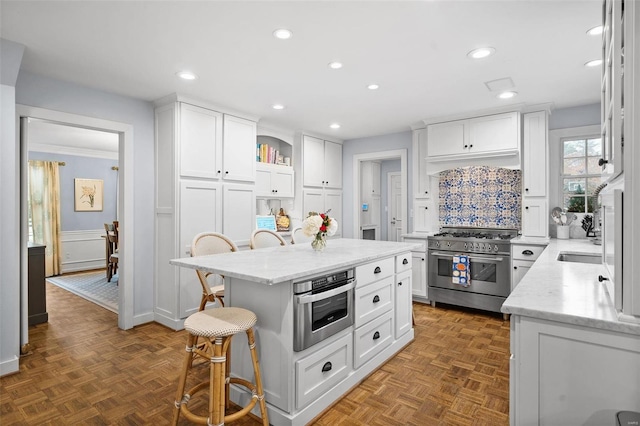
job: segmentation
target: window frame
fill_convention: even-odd
[[[585,155],[581,157],[576,157],[585,159],[585,173],[578,175],[570,175],[564,174],[564,160],[568,157],[565,157],[564,144],[568,141],[587,141],[591,139],[600,139],[601,151],[600,155],[602,156],[604,152],[604,145],[601,134],[595,131],[591,132],[582,132],[577,129],[575,135],[570,132],[558,138],[559,142],[559,170],[558,190],[559,206],[564,209],[565,207],[564,202],[565,198],[564,185],[564,180],[573,178],[585,180],[584,196],[585,200],[585,209],[580,212],[572,212],[578,214],[594,214],[588,211],[588,179],[593,178],[602,178],[602,167],[597,174],[589,174],[588,171],[588,146],[585,146]]]

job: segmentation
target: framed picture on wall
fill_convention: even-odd
[[[86,211],[103,211],[104,184],[102,179],[93,179],[75,178],[74,183],[75,189],[74,194],[74,201],[75,211],[79,212]]]

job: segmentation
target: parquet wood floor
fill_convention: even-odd
[[[20,359],[20,372],[0,379],[0,425],[58,425],[71,424],[94,425],[165,425],[170,423],[175,389],[186,338],[185,331],[176,332],[155,323],[146,324],[127,331],[117,329],[117,315],[52,285],[47,285],[47,305],[50,322],[30,327],[30,343],[35,347],[33,353]],[[508,425],[509,325],[498,316],[456,308],[414,304],[416,320],[415,341],[349,393],[314,422],[316,426],[355,425],[369,426],[404,425]],[[253,418],[245,418],[231,424],[243,426],[261,424]],[[196,400],[189,406],[205,405]],[[207,374],[203,365],[202,374]]]

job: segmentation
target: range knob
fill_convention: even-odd
[[[494,250],[495,251],[497,252],[499,249],[497,245],[495,245]]]
[[[451,242],[447,242],[447,247],[451,247]]]
[[[467,243],[465,242],[463,248],[464,246],[465,251],[467,248]]]

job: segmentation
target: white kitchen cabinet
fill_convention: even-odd
[[[306,135],[303,135],[302,154],[303,167],[302,169],[304,186],[329,188],[338,189],[342,188],[342,145],[338,143],[324,140]]]
[[[538,111],[530,113],[523,114],[523,197],[522,234],[526,237],[544,237],[548,235],[548,222],[549,214],[547,210],[548,200],[548,140],[548,120],[546,111]]]
[[[256,197],[261,198],[290,198],[294,197],[294,172],[292,167],[258,162],[256,165]]]
[[[427,157],[433,161],[446,161],[454,157],[468,158],[507,155],[515,155],[519,154],[520,134],[520,121],[518,112],[508,112],[510,113],[497,114],[427,125]]]
[[[248,247],[251,234],[255,226],[256,206],[256,200],[254,187],[250,185],[236,184],[224,184],[223,189],[223,234],[235,242],[239,248]]]
[[[412,299],[411,295],[412,289],[412,271],[410,270],[396,275],[395,283],[394,310],[394,328],[395,338],[397,339],[412,328]],[[410,260],[409,265],[413,264]]]
[[[356,329],[354,333],[354,368],[359,368],[368,361],[381,352],[386,348],[390,346],[394,339],[392,323],[393,319],[392,312],[388,312],[367,323],[361,327]]]
[[[640,412],[640,399],[638,395],[638,379],[640,375],[640,340],[634,335],[520,316],[512,314],[511,319],[510,402],[510,421],[512,425],[602,425],[615,424],[615,413],[623,410]]]
[[[336,238],[342,236],[342,192],[343,191],[317,188],[319,189],[303,189],[303,213],[306,218],[309,212],[316,212],[321,213],[329,211],[329,216],[335,218],[338,223],[338,229],[335,235]]]
[[[511,291],[513,291],[520,281],[533,265],[539,256],[546,247],[546,243],[534,244],[528,243],[522,244],[518,242],[512,242],[511,247],[511,264],[512,268],[511,279]]]
[[[189,256],[189,247],[196,233],[207,231],[227,233],[239,246],[248,241],[255,222],[255,121],[230,115],[174,96],[158,101],[155,113],[155,151],[156,155],[155,180],[155,273],[154,320],[173,329],[182,329],[183,319],[197,310],[201,294],[201,288],[196,276],[188,271],[179,271],[168,264],[170,259]]]
[[[380,181],[380,169],[381,165],[380,162],[372,161],[363,161],[361,164],[361,195],[364,200],[369,199],[373,196],[380,197],[380,192],[381,188]]]
[[[523,200],[522,229],[522,235],[530,237],[546,237],[548,233],[548,220],[546,219],[548,215],[546,198],[536,197],[525,197]]]
[[[256,130],[257,127],[256,122],[238,117],[225,114],[224,118],[223,141],[223,158],[222,179],[247,182],[255,182],[255,174]]]
[[[360,327],[385,312],[392,310],[393,306],[393,275],[370,284],[364,285],[359,284],[355,291],[355,328]]]
[[[424,302],[428,302],[427,268],[427,236],[422,237],[403,236],[403,242],[416,243],[421,244],[421,248],[412,250],[412,290],[413,300]]]
[[[431,201],[424,199],[416,199],[414,202],[413,216],[414,226],[414,231],[419,232],[426,232],[438,230],[438,218],[437,205]]]
[[[430,198],[432,191],[430,181],[431,179],[427,172],[428,171],[427,156],[427,133],[427,129],[419,129],[413,131],[413,151],[418,154],[414,156],[413,164],[414,170],[414,178],[418,182],[414,182],[415,188],[414,194],[415,198]]]

